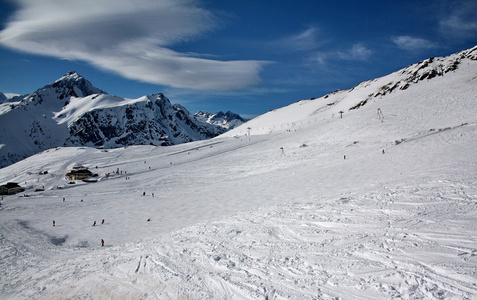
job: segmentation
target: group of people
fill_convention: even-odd
[[[101,225],[102,223],[102,226],[105,222],[105,219],[102,219]],[[96,222],[95,220],[92,226],[96,226]]]
[[[101,246],[104,246],[105,244],[105,243],[104,239],[101,239]],[[53,220],[53,227],[56,227],[56,222],[57,221]],[[102,225],[104,225],[105,221],[105,219],[102,219],[101,224]],[[95,227],[97,223],[95,220],[92,225],[94,227]],[[65,196],[64,198],[63,196],[63,202],[67,201],[66,200]],[[151,221],[151,218],[148,218],[147,220],[148,222]],[[143,192],[143,196],[147,195],[146,194],[146,192]],[[152,197],[154,197],[154,193],[151,193]],[[83,202],[83,199],[81,199],[81,202]],[[1,206],[1,202],[0,204]],[[127,178],[128,180],[128,177]]]
[[[103,247],[105,244],[104,239],[101,239],[101,246]],[[102,226],[105,222],[105,219],[102,219],[101,225],[102,223]],[[96,226],[96,222],[95,220],[92,226]]]
[[[101,246],[104,246],[105,244],[104,239],[101,239]],[[53,227],[56,227],[56,222],[57,221],[53,220]],[[105,223],[105,219],[102,219],[101,224],[103,225]],[[92,226],[96,226],[96,222],[95,220]],[[151,219],[147,220],[150,221],[150,220]]]

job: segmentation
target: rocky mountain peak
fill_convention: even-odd
[[[199,111],[195,115],[195,117],[203,122],[211,124],[222,127],[227,129],[231,129],[237,127],[242,124],[248,121],[244,119],[239,115],[229,111],[226,112],[220,111],[214,114],[212,113]]]
[[[107,93],[95,87],[87,80],[76,72],[72,71],[60,78],[54,82],[42,88],[43,89],[54,88],[56,93],[59,94],[59,99],[63,99],[67,97],[85,97],[94,94],[107,94]]]
[[[62,107],[67,105],[71,97],[85,97],[94,94],[107,94],[107,93],[98,88],[94,87],[90,82],[76,72],[73,71],[66,74],[52,83],[48,84],[34,92],[22,100],[21,105],[26,105],[30,103],[37,105],[43,103],[47,100],[54,103],[49,104],[57,106],[59,103]],[[59,102],[54,100],[65,100]]]

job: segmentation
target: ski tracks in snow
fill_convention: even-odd
[[[122,292],[122,299],[126,296],[144,299],[296,299],[370,299],[415,298],[438,299],[477,297],[477,245],[476,228],[477,188],[473,182],[453,181],[430,178],[426,183],[391,188],[382,186],[364,194],[348,193],[339,197],[309,199],[304,201],[257,209],[218,219],[214,222],[199,224],[140,243],[98,250],[67,263],[72,266],[88,265],[88,255],[100,256],[103,264],[68,280],[59,282],[62,288],[42,294],[47,298],[53,295],[82,295],[86,298],[109,296]],[[72,274],[68,267],[53,266],[49,270],[60,270],[59,273]],[[88,286],[91,290],[77,291],[73,286]],[[448,214],[442,214],[441,210],[448,210]],[[91,284],[77,283],[85,280]]]
[[[463,187],[449,182],[429,182],[428,186],[408,187],[363,195],[350,195],[337,199],[314,199],[310,202],[281,205],[272,210],[258,210],[219,220],[209,225],[198,225],[173,234],[168,242],[175,245],[166,252],[176,264],[174,272],[161,272],[168,278],[181,277],[185,280],[179,286],[187,286],[187,294],[193,298],[224,299],[275,299],[288,298],[299,299],[332,298],[336,297],[366,299],[401,298],[418,298],[439,299],[456,297],[471,298],[477,296],[477,237],[475,237],[476,197],[461,193]],[[164,291],[177,296],[178,286],[166,284]],[[444,208],[453,213],[443,216],[438,212]]]

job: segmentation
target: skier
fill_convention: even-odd
[[[344,155],[344,160],[346,160],[346,155]]]
[[[54,219],[53,221],[53,226],[54,228],[56,223]]]
[[[147,220],[148,222],[151,221],[151,218],[148,218]]]
[[[104,246],[104,242],[105,243],[103,238],[102,240],[101,238],[101,246]]]
[[[96,225],[96,221],[95,220],[92,226],[95,226]]]
[[[385,150],[383,148],[382,153],[383,154],[385,154]]]
[[[103,225],[105,221],[105,219],[102,219],[101,225],[102,224]]]

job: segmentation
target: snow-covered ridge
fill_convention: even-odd
[[[348,90],[338,90],[319,98],[301,100],[286,107],[273,110],[250,121],[244,125],[227,132],[225,136],[234,136],[248,134],[260,134],[269,133],[315,119],[317,114],[324,115],[328,117],[341,117],[347,115],[371,102],[379,101],[392,94],[406,93],[407,90],[432,81],[440,80],[447,75],[451,75],[460,68],[468,70],[469,65],[474,65],[477,61],[477,46],[445,57],[435,57],[424,60],[382,77],[362,82]],[[293,107],[295,114],[289,114],[288,110]]]
[[[89,146],[110,148],[142,144],[169,145],[210,138],[227,131],[224,128],[199,121],[181,105],[172,105],[167,97],[162,94],[144,96],[137,99],[129,99],[111,95],[95,87],[87,80],[74,71],[28,95],[16,97],[0,104],[0,121],[4,130],[0,133],[2,144],[0,148],[0,168],[49,148],[61,146]]]
[[[466,50],[460,52],[449,56],[437,58],[433,57],[407,67],[392,74],[385,77],[389,77],[394,80],[387,83],[379,87],[377,91],[369,94],[367,98],[354,105],[348,109],[350,110],[356,109],[366,104],[371,99],[374,97],[380,97],[392,92],[397,89],[404,90],[408,88],[412,85],[424,80],[429,80],[435,77],[442,76],[457,69],[463,60],[467,59],[472,60],[477,60],[477,46],[473,48]],[[363,82],[351,90],[369,85],[371,82]]]
[[[82,112],[80,118],[76,118],[74,114],[68,115],[70,136],[67,140],[66,145],[92,145],[90,146],[112,148],[120,146],[144,144],[160,145],[164,146],[204,139],[211,138],[223,132],[222,129],[208,124],[196,121],[190,113],[182,106],[178,104],[172,105],[169,100],[162,94],[157,94],[136,99],[119,101],[103,95],[86,97],[81,101],[96,100],[100,103],[99,107]]]

